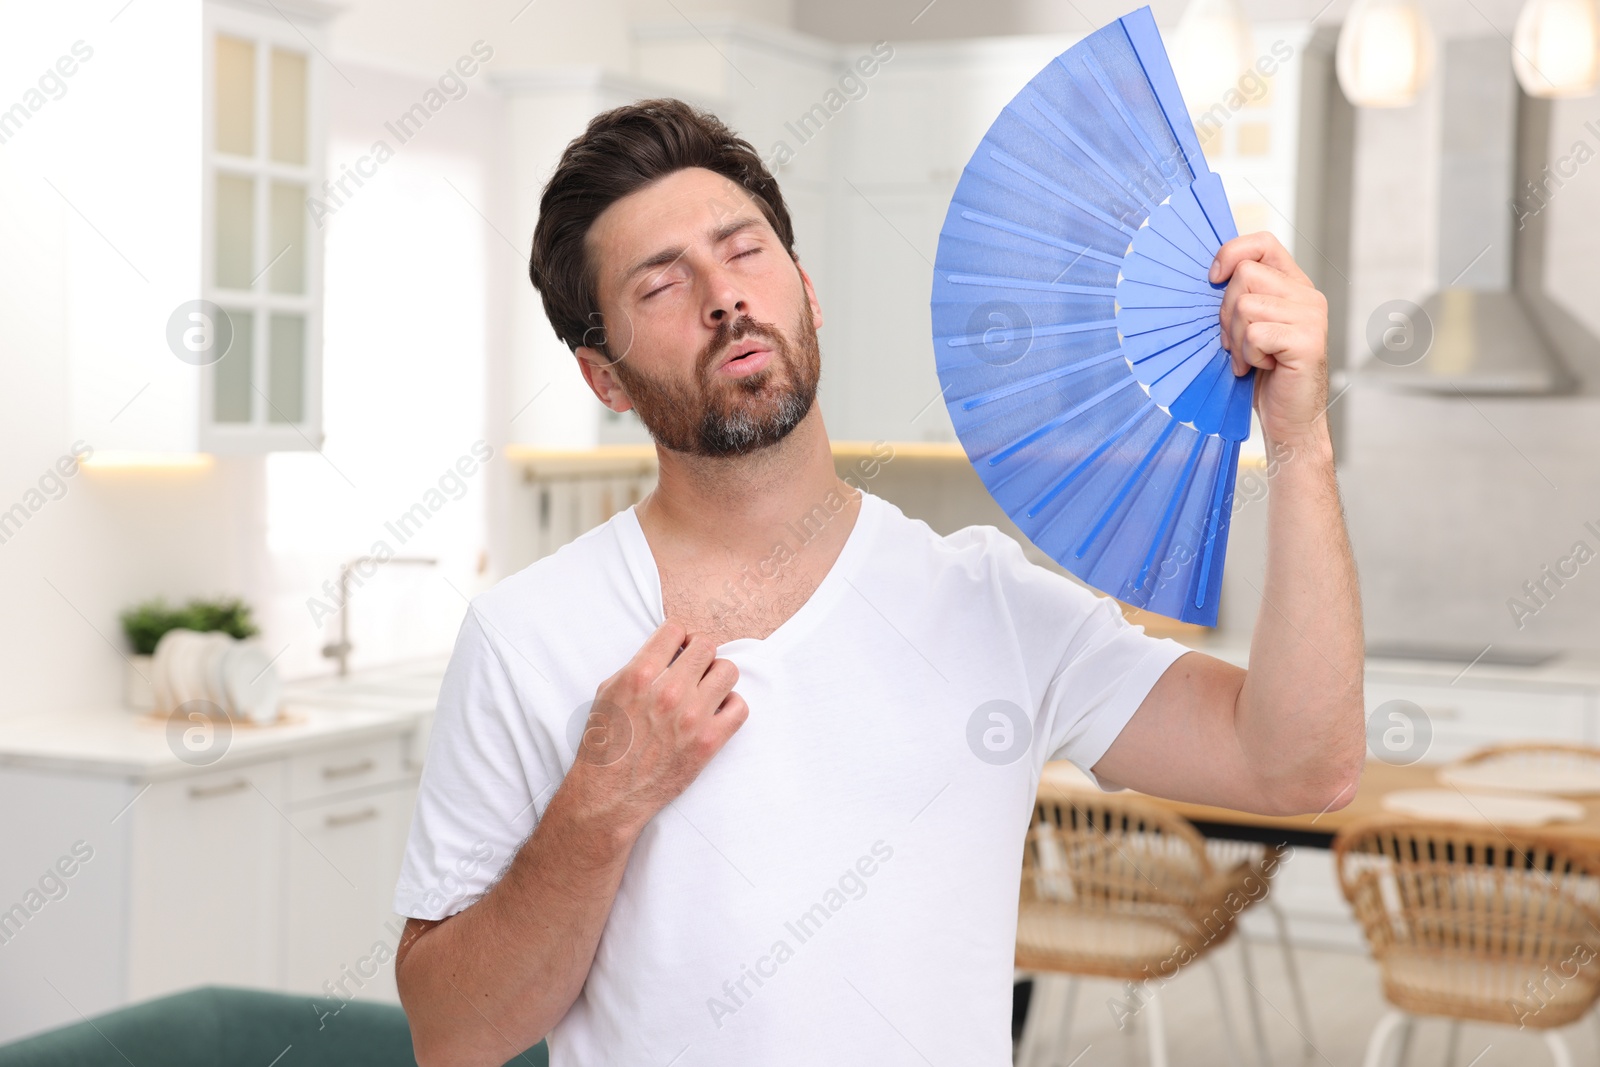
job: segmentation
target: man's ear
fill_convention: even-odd
[[[612,369],[613,361],[598,349],[580,345],[574,352],[585,380],[597,397],[607,408],[620,413],[631,409],[633,405],[618,377]]]
[[[797,255],[794,258],[797,269],[801,278],[813,319],[813,329],[820,329],[823,324],[822,310],[809,275],[800,264]]]

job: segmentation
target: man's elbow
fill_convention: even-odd
[[[498,1047],[487,1047],[477,1036],[451,1025],[449,1019],[431,1019],[421,1012],[407,1010],[412,1039],[413,1056],[418,1067],[497,1067],[516,1056],[515,1052],[501,1054]],[[402,1004],[406,1002],[408,996],[402,991]]]
[[[402,1006],[406,1013],[412,1037],[413,1055],[418,1067],[499,1067],[539,1043],[542,1037],[529,1037],[523,1047],[516,1047],[512,1040],[526,1021],[514,1025],[504,1020],[497,1026],[447,978],[440,974],[446,984],[441,990],[425,972],[439,962],[415,955],[401,966],[397,963],[395,977]],[[554,1023],[533,1022],[541,1035],[547,1035]]]
[[[1356,794],[1365,764],[1365,739],[1365,736],[1317,751],[1301,762],[1294,773],[1279,778],[1269,789],[1271,814],[1282,816],[1320,814],[1341,809],[1350,804]]]
[[[1315,813],[1320,814],[1341,809],[1349,805],[1356,795],[1364,764],[1364,760],[1358,759],[1352,762],[1348,760],[1337,771],[1326,776],[1303,804],[1301,814]]]
[[[415,952],[413,943],[410,954],[401,954],[396,962],[395,974],[397,991],[410,1028],[414,1058],[418,1067],[477,1067],[490,1063],[473,1044],[463,1041],[461,1031],[451,1025],[451,1012],[441,1012],[434,996],[427,988],[425,971],[428,963],[426,955]],[[495,1067],[504,1062],[504,1058],[495,1061],[490,1067]]]

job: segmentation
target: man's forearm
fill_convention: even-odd
[[[397,968],[401,997],[410,1019],[417,1060],[422,1065],[500,1065],[535,1044],[565,1015],[583,987],[637,834],[614,821],[596,817],[572,787],[570,774],[503,876],[477,903],[417,936]]]
[[[1265,582],[1247,672],[1236,706],[1238,735],[1267,795],[1283,798],[1297,808],[1323,809],[1347,802],[1354,790],[1365,752],[1363,694],[1364,645],[1358,583],[1338,491],[1331,447],[1323,420],[1319,433],[1294,442],[1267,442],[1278,468],[1269,481]]]

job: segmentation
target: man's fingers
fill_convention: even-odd
[[[672,664],[689,635],[682,625],[668,618],[651,634],[621,673],[630,674],[645,687],[652,685],[657,677]]]
[[[722,658],[715,658],[697,681],[698,703],[705,707],[708,712],[713,713],[724,703],[740,676],[737,666],[729,660]]]
[[[697,685],[707,667],[715,657],[716,645],[708,636],[700,633],[692,633],[687,635],[686,642],[681,651],[662,674],[681,674],[688,686]]]
[[[1225,324],[1231,319],[1238,301],[1247,294],[1260,293],[1310,305],[1312,290],[1277,269],[1257,261],[1249,260],[1239,263],[1225,289],[1220,313]]]
[[[715,710],[705,728],[707,733],[701,736],[709,738],[713,746],[712,755],[720,751],[730,738],[748,719],[750,709],[746,701],[738,693],[729,693]]]
[[[1281,243],[1268,230],[1239,236],[1222,245],[1211,268],[1209,277],[1213,284],[1218,284],[1231,277],[1241,263],[1253,261],[1262,263],[1303,284],[1310,285],[1311,281],[1301,270]]]
[[[1297,325],[1309,319],[1310,310],[1290,299],[1265,293],[1248,292],[1241,295],[1232,307],[1231,314],[1226,319],[1230,352],[1237,352],[1245,341],[1244,333],[1251,324],[1265,322],[1277,322]]]
[[[1252,260],[1240,264],[1225,293],[1219,313],[1225,347],[1232,353],[1242,342],[1242,332],[1250,323],[1260,321],[1278,321],[1300,325],[1326,318],[1326,300],[1315,288],[1300,284],[1272,268]]]
[[[730,735],[741,726],[748,717],[750,708],[744,698],[737,693],[729,692],[715,712],[717,723],[725,732],[725,736]]]
[[[1240,352],[1245,361],[1254,366],[1264,369],[1272,369],[1278,366],[1281,356],[1301,347],[1308,347],[1311,343],[1298,324],[1269,321],[1259,321],[1248,325],[1244,331]]]

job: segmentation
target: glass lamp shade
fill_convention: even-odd
[[[1338,38],[1335,57],[1336,74],[1342,90],[1351,104],[1361,107],[1403,107],[1414,102],[1431,73],[1434,56],[1433,34],[1427,19],[1417,5],[1406,0],[1357,0],[1345,21]]]
[[[1593,91],[1600,80],[1600,13],[1594,0],[1527,0],[1520,13],[1514,30],[1512,59],[1514,72],[1525,92],[1535,97],[1567,97],[1584,95]]]
[[[1181,92],[1192,114],[1202,114],[1214,107],[1231,90],[1235,90],[1244,71],[1252,65],[1254,45],[1252,30],[1237,0],[1191,0],[1180,19],[1172,41],[1170,55]]]

